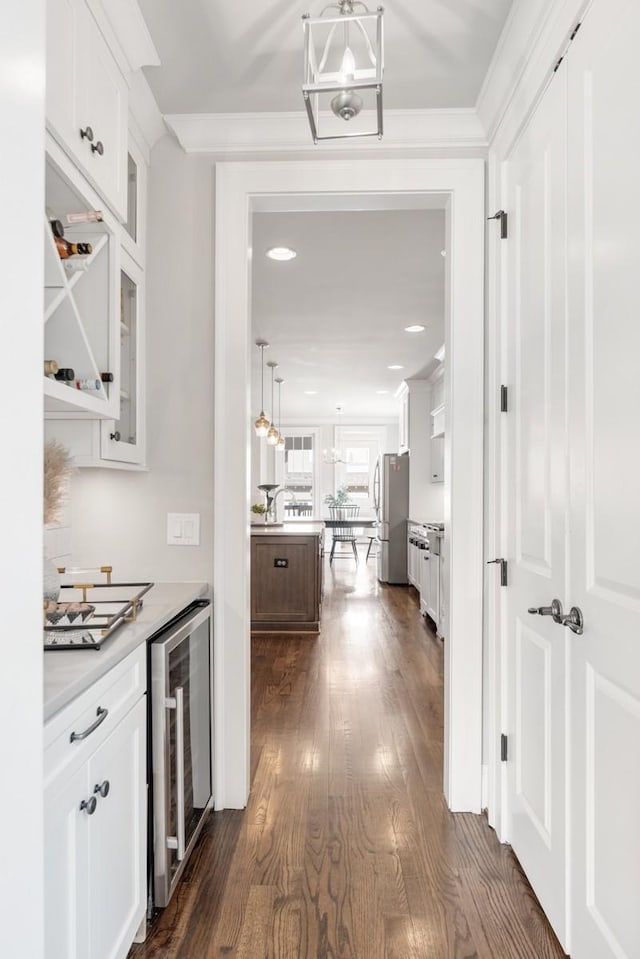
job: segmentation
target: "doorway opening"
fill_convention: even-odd
[[[444,449],[446,484],[444,507],[451,590],[449,639],[445,657],[445,735],[444,792],[451,810],[481,811],[482,574],[484,173],[482,160],[364,160],[348,161],[220,164],[216,169],[216,310],[215,421],[216,427],[214,584],[216,628],[216,806],[244,807],[249,791],[249,669],[249,572],[250,434],[251,276],[250,263],[252,214],[265,211],[356,208],[374,203],[414,209],[429,201],[446,210],[448,262],[445,304],[447,372],[445,379],[446,423]]]

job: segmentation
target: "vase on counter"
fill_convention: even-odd
[[[43,602],[45,607],[50,604],[56,604],[59,597],[61,585],[61,578],[56,565],[46,554],[43,550]]]

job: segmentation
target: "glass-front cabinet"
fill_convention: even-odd
[[[101,422],[101,454],[104,459],[139,465],[144,465],[144,422],[142,414],[143,404],[142,400],[144,375],[143,364],[144,353],[142,316],[144,305],[144,274],[124,248],[121,252],[120,297],[120,413],[118,420]]]

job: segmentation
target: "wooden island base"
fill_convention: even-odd
[[[324,523],[296,523],[275,527],[251,528],[251,632],[277,632],[288,631],[318,633],[320,629],[322,594],[322,560]]]

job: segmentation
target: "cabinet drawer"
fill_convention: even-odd
[[[108,736],[133,705],[146,692],[146,645],[142,644],[139,648],[114,667],[71,703],[54,716],[44,726],[44,768],[45,786],[65,769],[69,774],[89,757]],[[79,735],[85,734],[84,738],[71,738],[72,734]],[[93,726],[93,731],[86,733]]]

